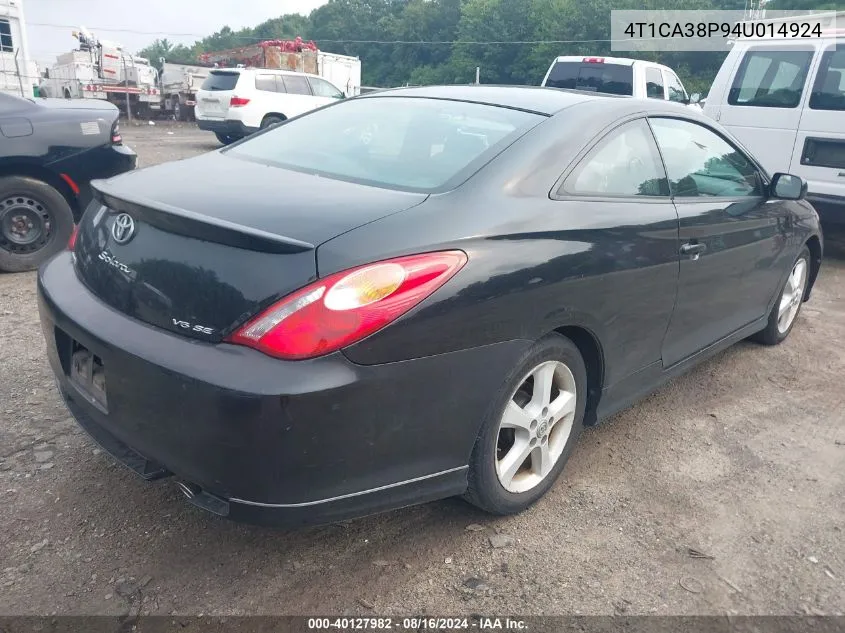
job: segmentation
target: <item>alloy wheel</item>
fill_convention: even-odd
[[[788,331],[797,315],[804,296],[806,286],[808,269],[807,262],[802,256],[795,264],[788,278],[779,302],[777,326],[780,334],[784,334]]]
[[[496,452],[496,473],[501,484],[509,493],[523,493],[539,485],[550,473],[560,458],[571,434],[576,411],[577,395],[576,381],[571,371],[564,363],[557,361],[547,361],[535,367],[523,380],[507,404],[499,425]]]

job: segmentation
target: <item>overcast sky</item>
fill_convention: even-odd
[[[30,55],[39,62],[40,67],[54,63],[56,55],[73,49],[77,43],[70,33],[83,25],[101,39],[119,42],[129,51],[136,52],[157,38],[165,37],[176,43],[190,43],[227,25],[234,29],[257,25],[262,21],[288,13],[308,13],[327,0],[23,0],[29,40]],[[137,31],[145,33],[130,33],[123,30]],[[177,37],[177,33],[192,35]],[[60,26],[42,26],[46,24]]]

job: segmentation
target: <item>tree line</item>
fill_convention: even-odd
[[[609,40],[611,9],[662,9],[685,10],[701,9],[744,10],[747,0],[570,0],[331,0],[307,15],[288,14],[236,31],[227,26],[189,46],[174,45],[166,39],[158,39],[139,53],[155,63],[161,56],[171,61],[196,62],[201,53],[229,49],[269,39],[294,39],[314,40],[322,51],[361,57],[364,86],[379,86],[473,83],[479,66],[481,83],[539,85],[553,58],[559,55],[632,56],[669,65],[677,71],[689,91],[706,93],[725,55],[718,52],[666,52],[612,53]],[[837,3],[824,0],[772,0],[766,7],[774,9],[835,9]]]

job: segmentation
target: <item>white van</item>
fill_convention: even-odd
[[[649,61],[615,57],[559,56],[552,62],[542,82],[543,87],[584,90],[602,93],[631,96],[637,98],[651,98],[676,102],[687,105],[700,112],[700,108],[692,103],[689,96],[681,81],[671,68]]]
[[[821,39],[781,40],[748,39],[736,40],[721,67],[708,94],[704,112],[732,132],[763,164],[770,173],[786,172],[802,176],[808,183],[808,198],[823,219],[832,222],[845,222],[845,37],[843,32],[823,32]]]
[[[228,144],[266,127],[344,98],[344,93],[325,79],[306,73],[272,69],[236,68],[211,70],[197,94],[195,116],[199,129],[214,132],[220,142]]]

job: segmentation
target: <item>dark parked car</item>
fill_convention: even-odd
[[[232,519],[280,524],[322,522],[460,494],[492,513],[518,513],[542,496],[559,476],[584,425],[595,424],[702,360],[748,336],[770,345],[786,339],[818,273],[823,251],[818,220],[799,177],[768,173],[715,122],[677,105],[549,89],[487,86],[402,89],[359,97],[303,115],[220,151],[95,183],[97,201],[85,212],[73,251],[55,256],[39,273],[40,310],[50,361],[68,406],[81,425],[115,457],[149,480],[173,474],[192,503]]]
[[[33,269],[65,246],[77,221],[91,200],[90,180],[105,178],[133,169],[136,163],[136,153],[122,144],[118,124],[118,108],[106,102],[94,100],[26,99],[0,93],[0,271],[15,272]]]

